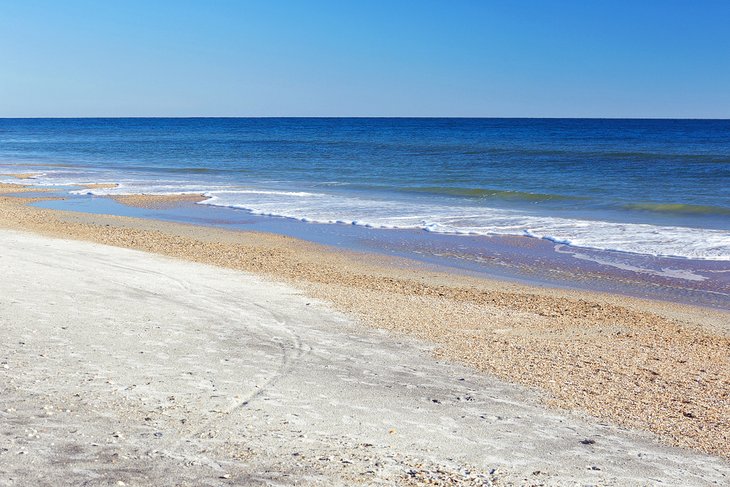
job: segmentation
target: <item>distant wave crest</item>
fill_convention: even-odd
[[[499,190],[484,188],[477,188],[442,186],[430,186],[428,187],[408,187],[400,189],[400,191],[412,193],[424,193],[436,195],[455,196],[473,198],[495,198],[509,200],[516,200],[537,202],[540,201],[581,199],[577,197],[555,194],[536,193],[528,192]]]
[[[730,208],[716,206],[685,204],[671,204],[649,203],[637,203],[635,204],[629,204],[625,205],[626,209],[649,211],[653,212],[683,215],[730,215]]]

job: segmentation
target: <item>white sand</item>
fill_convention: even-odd
[[[455,365],[439,363],[429,357],[428,346],[356,326],[342,316],[286,286],[268,282],[248,274],[117,248],[0,230],[0,485],[245,485],[350,485],[357,482],[382,485],[405,484],[432,476],[447,484],[646,485],[728,485],[730,465],[722,459],[659,445],[651,437],[547,410],[538,404],[533,393]]]

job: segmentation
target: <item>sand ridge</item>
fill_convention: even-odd
[[[162,209],[173,208],[182,203],[197,203],[210,198],[202,194],[170,194],[166,195],[158,194],[133,194],[131,195],[115,195],[111,196],[112,199],[125,205],[139,208]]]
[[[118,187],[120,185],[117,183],[92,183],[90,184],[85,184],[79,185],[83,188],[88,189],[114,189]]]
[[[0,176],[3,176],[12,177],[16,179],[23,180],[33,179],[40,175],[39,173],[3,173],[5,174],[0,174]]]
[[[255,272],[285,280],[351,314],[365,324],[424,339],[438,345],[437,356],[460,362],[505,379],[547,392],[546,401],[556,407],[581,411],[629,427],[651,431],[666,442],[730,458],[730,339],[727,329],[729,313],[602,294],[533,287],[424,271],[403,262],[343,252],[281,236],[248,232],[237,232],[121,217],[49,211],[25,206],[26,201],[6,197],[0,198],[0,226],[144,250],[219,266]]]

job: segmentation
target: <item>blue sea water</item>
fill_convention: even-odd
[[[39,174],[27,183],[58,186],[106,182],[119,184],[119,188],[82,190],[100,194],[201,192],[211,197],[202,204],[244,209],[254,213],[321,223],[353,224],[386,228],[416,228],[431,232],[482,235],[524,235],[587,248],[615,250],[640,254],[730,261],[730,120],[454,119],[0,119],[0,174],[31,172]],[[19,182],[12,177],[0,175],[0,182]]]

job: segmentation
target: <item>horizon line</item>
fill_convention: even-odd
[[[452,119],[473,120],[498,119],[521,120],[683,120],[688,121],[697,120],[730,121],[730,117],[725,118],[713,117],[632,117],[610,116],[606,117],[596,116],[577,117],[573,116],[359,116],[355,115],[341,116],[303,116],[299,115],[289,116],[229,116],[207,115],[177,116],[155,115],[153,116],[0,116],[0,120],[8,120],[75,119]]]

